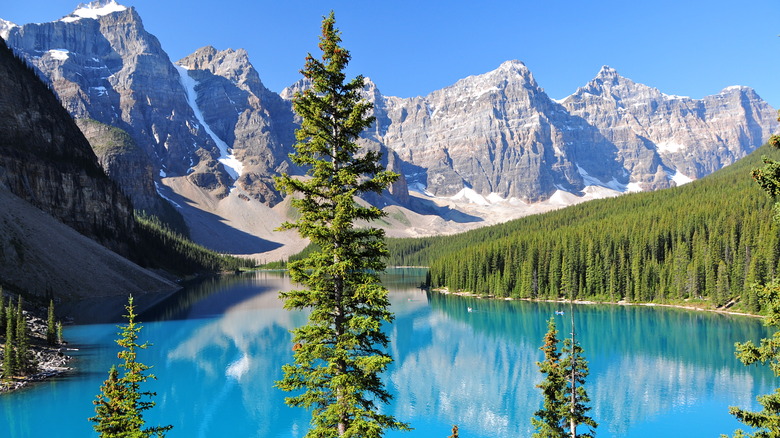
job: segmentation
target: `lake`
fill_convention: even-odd
[[[146,414],[147,425],[172,424],[174,428],[167,437],[302,437],[308,428],[309,413],[283,404],[286,394],[272,386],[281,375],[280,366],[292,360],[290,329],[305,323],[306,313],[285,311],[277,297],[279,291],[293,287],[282,273],[258,272],[209,279],[195,284],[143,312],[141,338],[155,344],[138,356],[159,378],[143,388],[157,392],[157,406]],[[426,273],[420,269],[393,269],[384,277],[397,321],[387,328],[391,338],[390,352],[395,359],[384,378],[395,399],[386,409],[415,428],[411,433],[391,432],[388,437],[449,437],[452,424],[458,424],[462,438],[531,436],[530,418],[542,400],[536,385],[542,377],[535,362],[542,359],[540,348],[549,317],[556,317],[561,338],[570,332],[570,309],[559,304],[485,300],[428,293],[418,288]],[[665,308],[604,305],[573,306],[577,332],[591,369],[586,384],[599,437],[718,436],[741,427],[727,412],[731,404],[757,410],[756,395],[772,392],[779,382],[763,367],[745,367],[734,358],[733,342],[759,339],[769,334],[758,319]],[[64,335],[75,356],[73,373],[0,397],[0,437],[62,438],[96,436],[86,418],[94,415],[92,402],[118,352],[116,323],[67,326]],[[121,309],[105,310],[105,314],[121,314]],[[554,316],[556,310],[566,311],[565,316]]]

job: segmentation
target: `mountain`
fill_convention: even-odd
[[[130,256],[136,253],[137,234],[131,202],[103,172],[89,144],[67,112],[43,82],[0,40],[0,206],[0,282],[6,290],[39,297],[91,297],[135,293],[173,291],[178,286],[118,255]]]
[[[265,88],[243,49],[218,51],[209,45],[176,62],[184,84],[191,84],[192,88],[187,89],[189,102],[202,118],[202,122],[220,148],[220,160],[227,168],[238,186],[262,203],[274,205],[281,201],[281,196],[275,191],[272,176],[287,170],[290,165],[286,157],[293,143],[295,126],[290,103],[274,93]]]
[[[495,194],[502,198],[518,198],[528,202],[548,200],[558,189],[579,194],[585,187],[584,173],[606,184],[615,179],[624,184],[628,181],[617,158],[617,150],[599,131],[578,117],[574,117],[545,94],[523,62],[508,61],[492,72],[463,79],[451,86],[434,92],[424,98],[385,98],[383,111],[387,115],[377,123],[383,128],[382,137],[385,144],[407,162],[422,169],[423,173],[415,175],[413,182],[424,185],[427,191],[437,196],[452,196],[464,189],[470,189],[484,196]]]
[[[761,145],[778,126],[773,109],[748,87],[731,87],[701,100],[672,96],[622,77],[612,68],[604,67],[594,79],[560,102],[550,98],[521,61],[507,61],[491,72],[469,77],[422,97],[404,98],[382,95],[379,85],[366,78],[364,95],[374,106],[375,125],[360,136],[362,146],[382,151],[386,166],[403,176],[384,195],[366,199],[390,213],[382,225],[392,235],[421,235],[457,232],[597,198],[674,186],[699,178],[737,160]],[[308,86],[303,79],[278,94],[266,89],[245,50],[202,48],[173,63],[154,36],[148,33],[135,9],[104,0],[80,6],[70,15],[52,23],[18,25],[0,21],[0,35],[47,80],[69,113],[78,119],[88,119],[125,131],[147,159],[135,153],[121,172],[107,171],[138,205],[161,217],[167,201],[182,215],[194,239],[219,251],[267,257],[269,249],[287,247],[293,237],[273,232],[274,227],[294,214],[273,184],[273,177],[283,172],[302,174],[288,159],[295,141],[294,132],[299,121],[292,111],[291,96]],[[105,130],[91,129],[90,134],[111,136]],[[120,159],[102,160],[104,167]],[[101,143],[100,138],[89,137],[93,144]]]
[[[727,88],[715,95],[698,100],[685,97],[666,95],[655,89],[620,76],[614,69],[605,66],[592,81],[561,102],[571,114],[581,117],[594,126],[619,149],[618,154],[626,169],[632,176],[632,182],[647,190],[669,187],[672,181],[682,182],[700,178],[741,158],[766,141],[777,128],[775,111],[750,88],[735,86]]]
[[[74,118],[87,118],[125,130],[153,162],[156,170],[176,174],[189,174],[193,182],[224,196],[230,183],[228,174],[216,160],[219,150],[213,139],[201,128],[189,102],[179,72],[162,49],[158,40],[144,29],[141,19],[133,8],[126,8],[113,2],[94,2],[79,7],[74,13],[55,22],[5,27],[6,40],[11,47],[35,67],[56,92],[63,105]],[[138,204],[156,204],[155,200],[133,199]]]
[[[763,167],[763,157],[780,160],[780,151],[767,145],[734,164],[684,186],[651,192],[633,193],[613,199],[596,200],[545,214],[531,216],[453,236],[389,240],[390,264],[430,266],[432,286],[501,297],[548,299],[572,299],[617,302],[685,303],[689,306],[738,310],[756,313],[762,308],[753,284],[768,282],[775,274],[780,255],[776,249],[780,239],[772,219],[774,202],[752,179],[750,170]]]

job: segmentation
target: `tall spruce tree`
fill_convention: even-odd
[[[3,368],[3,378],[10,378],[17,374],[16,355],[14,344],[14,338],[15,328],[13,315],[14,311],[13,306],[10,305],[5,308],[6,318],[6,333],[4,349]]]
[[[561,365],[561,354],[558,349],[559,340],[557,336],[559,334],[553,317],[548,322],[548,330],[544,338],[544,344],[540,348],[544,353],[544,360],[536,363],[540,371],[545,377],[537,387],[542,390],[543,399],[542,408],[536,411],[531,421],[536,431],[532,436],[536,438],[559,438],[565,436],[563,415],[564,407],[566,382]]]
[[[729,410],[739,421],[756,429],[754,433],[747,433],[739,429],[734,433],[735,438],[749,437],[760,438],[780,438],[780,388],[776,388],[775,393],[758,396],[757,400],[763,406],[761,411],[755,412],[732,406]],[[756,363],[767,364],[776,376],[780,377],[780,331],[775,331],[771,337],[762,339],[757,347],[752,341],[736,344],[736,354],[739,360],[746,365],[751,365]],[[780,283],[777,278],[765,285],[754,284],[747,296],[757,296],[758,301],[764,308],[767,314],[763,321],[764,325],[775,328],[780,327]],[[774,201],[774,220],[776,226],[780,220],[780,203],[777,198],[780,193],[780,163],[763,156],[764,168],[752,170],[752,176],[761,187]],[[768,142],[775,148],[780,149],[780,135],[773,135]]]
[[[145,424],[143,413],[157,404],[151,399],[157,394],[149,391],[141,391],[141,384],[157,377],[147,372],[151,367],[142,363],[137,360],[138,350],[149,348],[149,343],[138,344],[138,334],[143,327],[135,322],[136,315],[134,311],[133,297],[129,296],[126,308],[128,324],[120,327],[120,338],[115,341],[122,348],[116,356],[124,361],[118,366],[123,369],[121,377],[115,365],[111,367],[108,378],[101,387],[101,392],[94,401],[96,415],[89,418],[101,438],[116,438],[125,437],[140,438],[156,436],[163,437],[173,426],[159,426],[144,428]]]
[[[0,285],[0,336],[5,336],[5,321],[6,323],[5,301],[2,288]]]
[[[26,319],[23,312],[23,301],[20,295],[17,302],[16,325],[15,346],[16,358],[16,368],[19,374],[26,375],[30,373],[35,369],[36,365],[33,360],[30,348],[29,333]]]
[[[561,362],[561,367],[566,381],[564,421],[568,428],[568,437],[573,438],[594,438],[597,424],[587,413],[591,408],[587,405],[590,401],[584,386],[585,380],[589,373],[587,361],[583,355],[583,350],[572,334],[572,338],[565,339],[562,351],[564,358]],[[584,433],[578,433],[577,428],[582,425],[588,427],[588,431]]]
[[[729,412],[741,422],[757,430],[751,433],[737,430],[733,436],[737,438],[749,437],[760,438],[780,438],[780,388],[777,388],[774,393],[758,396],[757,400],[762,407],[762,411],[751,411],[733,406],[729,408]],[[743,364],[748,365],[759,363],[769,366],[776,376],[780,376],[780,331],[775,331],[770,338],[761,339],[760,344],[756,345],[751,341],[736,344],[736,355]],[[760,300],[764,305],[768,315],[763,322],[768,327],[780,327],[780,282],[774,280],[766,285],[755,285],[754,288]]]
[[[52,346],[57,344],[57,332],[53,300],[50,300],[48,309],[47,322],[47,328],[46,337],[48,345]]]
[[[323,20],[319,47],[322,51],[321,60],[308,54],[302,73],[312,86],[294,97],[293,108],[303,121],[297,133],[296,152],[290,156],[295,164],[307,169],[308,178],[298,178],[285,174],[276,179],[278,189],[295,196],[292,202],[301,216],[295,223],[284,223],[282,229],[295,229],[319,248],[304,259],[290,263],[289,268],[292,280],[308,288],[281,293],[286,309],[311,309],[308,323],[293,331],[294,362],[283,366],[283,378],[275,384],[283,390],[300,392],[286,399],[287,405],[311,409],[311,428],[305,437],[381,437],[386,429],[409,429],[407,425],[381,412],[378,403],[387,404],[391,398],[379,376],[392,361],[386,350],[390,339],[382,330],[382,324],[393,320],[386,291],[377,274],[386,268],[383,258],[387,255],[383,230],[370,227],[355,227],[355,221],[370,222],[385,215],[377,207],[360,205],[354,197],[367,193],[381,193],[399,176],[383,169],[380,163],[381,153],[361,149],[356,143],[359,134],[373,123],[374,118],[367,116],[373,105],[362,100],[363,76],[346,83],[344,71],[350,59],[350,53],[340,45],[341,40],[333,12]]]
[[[583,355],[583,350],[576,341],[573,320],[572,321],[572,337],[564,340],[562,352],[558,352],[559,338],[554,319],[548,320],[548,330],[544,338],[544,344],[540,348],[544,353],[544,360],[536,363],[546,378],[536,387],[542,389],[543,401],[542,406],[534,415],[531,421],[535,429],[534,438],[592,438],[595,434],[596,422],[586,414],[590,410],[589,401],[584,385],[588,372],[587,362]],[[588,433],[578,433],[577,428],[581,425],[589,426]]]

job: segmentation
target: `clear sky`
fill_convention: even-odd
[[[206,44],[220,49],[245,47],[264,84],[276,93],[297,80],[307,51],[316,54],[321,18],[333,8],[344,45],[353,55],[348,74],[369,76],[385,95],[404,97],[423,95],[452,84],[463,77],[491,71],[508,59],[523,60],[550,97],[560,100],[594,77],[602,65],[610,65],[622,75],[667,93],[697,98],[716,93],[730,85],[748,85],[774,107],[780,109],[780,0],[649,0],[523,0],[471,1],[397,0],[388,1],[262,0],[119,0],[120,4],[136,7],[148,31],[157,36],[174,62]],[[4,0],[0,6],[0,17],[18,24],[57,20],[75,9],[79,1],[55,0]]]

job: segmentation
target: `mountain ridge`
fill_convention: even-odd
[[[674,186],[700,177],[737,160],[759,146],[777,127],[774,110],[748,87],[728,87],[718,94],[699,100],[670,95],[623,77],[607,66],[569,97],[557,101],[550,98],[521,61],[511,60],[484,74],[470,76],[422,97],[402,98],[382,95],[379,86],[367,79],[364,96],[374,104],[375,125],[361,135],[360,144],[381,151],[388,166],[403,176],[389,192],[371,202],[394,211],[399,221],[389,220],[388,231],[420,234],[423,224],[440,223],[428,232],[448,233],[595,198]],[[188,199],[200,199],[199,208],[224,219],[220,202],[240,208],[230,197],[267,206],[284,220],[283,196],[275,190],[272,177],[282,172],[303,174],[289,162],[298,118],[291,110],[291,95],[307,86],[301,80],[277,94],[265,88],[246,51],[206,46],[173,63],[153,35],[147,33],[134,7],[91,18],[20,26],[3,25],[12,46],[48,80],[73,117],[88,117],[126,130],[149,157],[154,167],[154,179],[162,191],[170,189]],[[255,227],[243,220],[229,221],[236,230],[248,232]],[[188,217],[190,227],[200,224],[205,216]],[[233,164],[241,164],[242,172],[230,177]],[[473,217],[463,222],[451,219]],[[606,89],[617,92],[617,100]]]

